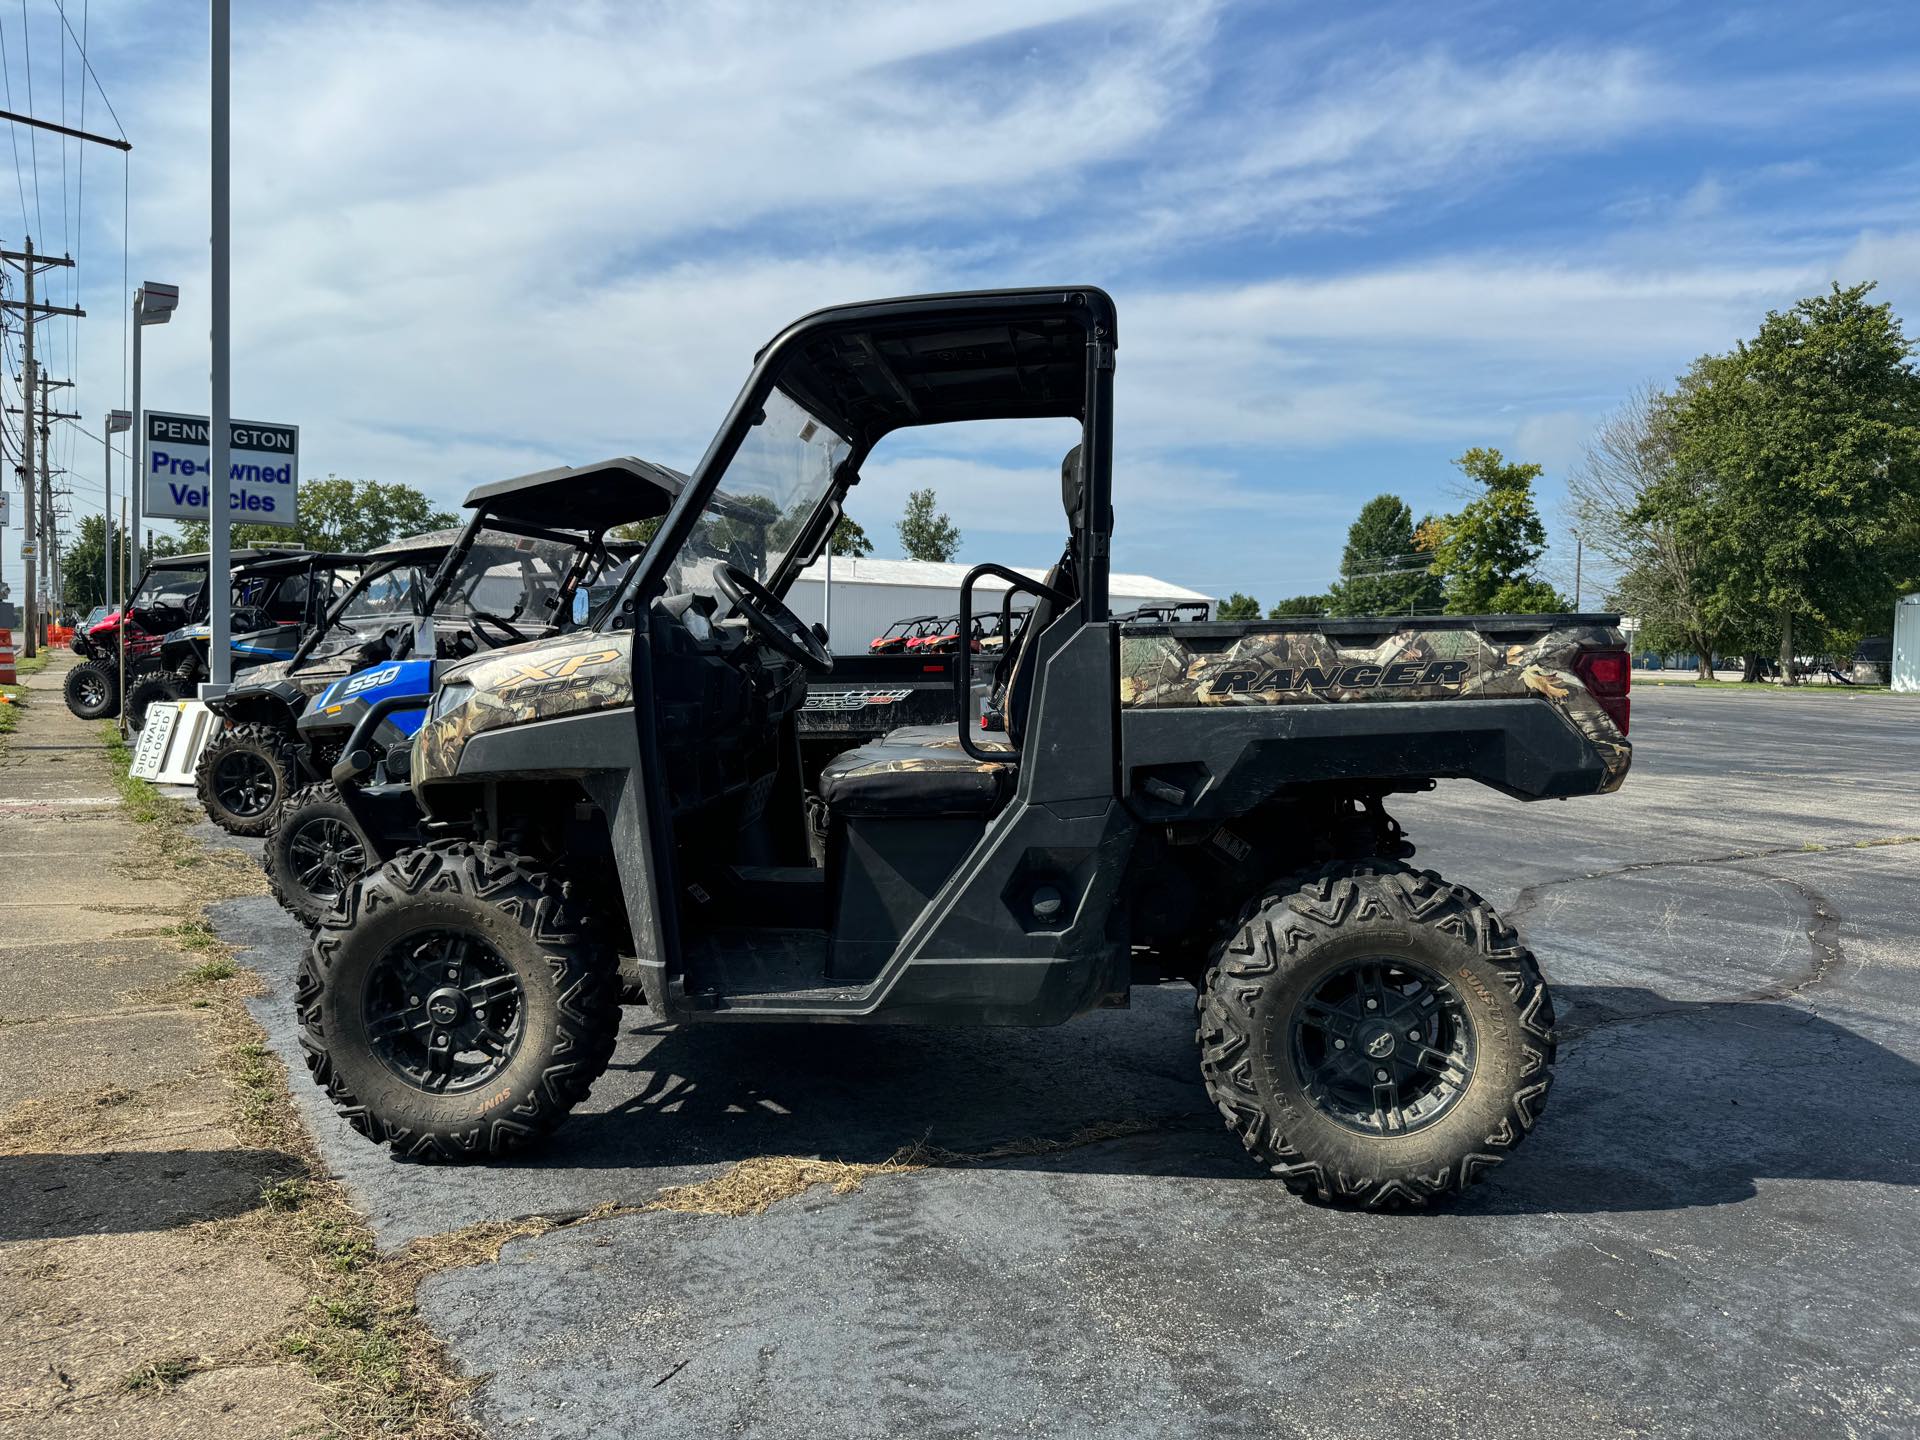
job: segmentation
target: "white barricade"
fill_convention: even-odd
[[[222,721],[198,700],[157,701],[150,705],[129,773],[159,784],[193,785],[196,765],[203,750],[220,729]]]

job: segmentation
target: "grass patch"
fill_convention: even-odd
[[[170,1390],[200,1370],[201,1366],[196,1357],[180,1355],[152,1361],[137,1368],[121,1379],[121,1389],[128,1392],[153,1394]]]
[[[116,722],[102,722],[101,730],[116,789],[127,812],[138,823],[152,825],[164,823],[177,826],[185,823],[186,815],[184,807],[162,795],[150,783],[129,774],[134,757],[133,750],[119,732]]]
[[[221,956],[205,962],[189,971],[183,977],[189,984],[211,984],[231,979],[239,974],[239,967],[230,957]]]
[[[285,1212],[296,1210],[305,1202],[309,1193],[307,1182],[296,1176],[268,1183],[263,1186],[261,1192],[261,1201],[270,1210]]]
[[[169,927],[167,934],[182,948],[198,953],[224,954],[225,946],[209,923],[203,919],[192,919]],[[234,972],[230,969],[226,974],[207,978],[221,979],[228,978]]]

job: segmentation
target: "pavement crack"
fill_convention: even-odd
[[[1846,956],[1840,941],[1841,914],[1830,899],[1804,882],[1749,865],[1735,865],[1735,869],[1760,880],[1789,888],[1806,904],[1809,920],[1807,935],[1810,951],[1808,964],[1798,972],[1779,981],[1722,998],[1714,1003],[1730,1005],[1776,1002],[1798,997],[1828,981]],[[1559,1026],[1561,1039],[1570,1040],[1601,1030],[1695,1012],[1699,1007],[1697,1002],[1678,1002],[1673,1005],[1600,1018],[1583,1025]],[[1653,866],[1625,867],[1619,873]]]
[[[1901,835],[1859,841],[1835,847],[1782,846],[1704,856],[1676,857],[1658,860],[1636,862],[1616,867],[1548,878],[1526,886],[1505,913],[1509,920],[1528,913],[1538,901],[1542,892],[1558,887],[1665,869],[1728,865],[1786,856],[1809,858],[1819,855],[1841,855],[1855,850],[1884,848],[1920,844],[1920,835]]]

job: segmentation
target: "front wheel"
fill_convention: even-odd
[[[1335,864],[1295,889],[1263,897],[1215,950],[1199,1002],[1199,1039],[1207,1091],[1248,1150],[1295,1193],[1311,1199],[1381,1208],[1421,1206],[1483,1179],[1531,1129],[1545,1102],[1555,1050],[1552,1005],[1535,960],[1510,926],[1473,892],[1393,861]]]
[[[177,701],[187,694],[187,688],[175,673],[164,668],[158,660],[143,662],[138,668],[128,671],[125,704],[129,725],[135,732],[144,727],[149,706],[157,703]]]
[[[359,822],[342,801],[332,782],[322,782],[296,791],[274,815],[261,856],[274,896],[287,910],[311,928],[340,899],[349,885],[367,870],[372,848]]]
[[[455,842],[415,848],[355,881],[323,916],[297,978],[296,999],[308,1069],[349,1124],[367,1138],[408,1156],[456,1161],[503,1155],[549,1132],[586,1096],[612,1056],[619,1018],[617,957],[595,935],[550,872],[496,845]]]
[[[300,769],[292,745],[276,726],[250,722],[223,730],[204,748],[195,766],[196,792],[210,819],[231,834],[256,837],[265,834],[278,808],[293,789]]]
[[[65,701],[71,713],[84,720],[112,718],[118,714],[119,702],[117,675],[100,662],[88,660],[70,669],[64,681]]]

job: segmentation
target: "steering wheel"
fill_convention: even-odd
[[[832,672],[833,658],[819,640],[790,609],[761,582],[732,563],[722,562],[714,572],[715,583],[734,609],[743,616],[762,641],[813,674],[824,675]]]
[[[527,637],[515,628],[509,619],[470,607],[469,612],[475,620],[487,622],[509,636],[514,643],[524,643]]]

